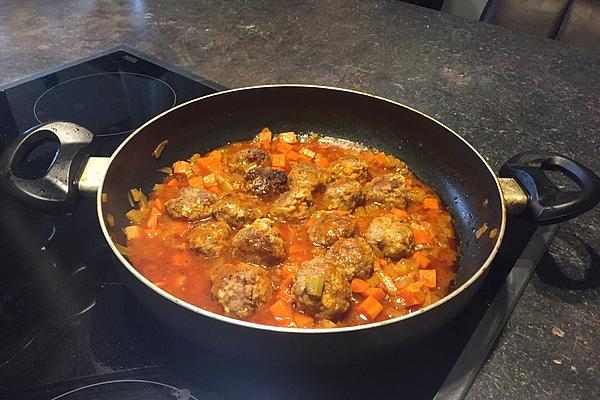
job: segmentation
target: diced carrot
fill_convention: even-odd
[[[422,269],[420,270],[419,271],[419,277],[425,287],[432,288],[436,288],[437,286],[436,271],[435,269]]]
[[[313,161],[314,160],[310,157],[299,153],[299,156],[297,161],[300,162],[309,163]]]
[[[291,294],[284,290],[279,290],[277,293],[277,298],[282,300],[288,303],[292,303],[294,299],[294,298]]]
[[[315,319],[310,316],[297,312],[296,311],[293,315],[293,319],[295,324],[298,328],[310,328],[314,327],[315,323],[314,320]]]
[[[384,152],[377,152],[374,156],[372,160],[373,161],[378,163],[382,163],[385,160],[386,156]]]
[[[158,215],[151,215],[146,223],[146,226],[151,229],[156,229],[156,228],[158,225]]]
[[[208,188],[219,185],[215,174],[213,173],[212,173],[203,177],[203,185]]]
[[[223,191],[219,186],[213,186],[208,188],[209,191],[215,194],[220,195],[224,192]]]
[[[425,269],[430,265],[431,261],[428,257],[424,255],[420,252],[416,252],[413,254],[413,258],[419,263],[420,267],[421,268]]]
[[[405,185],[409,188],[411,188],[414,184],[414,180],[411,178],[406,178],[405,181]]]
[[[124,228],[124,231],[126,236],[128,240],[136,239],[140,237],[141,237],[142,233],[140,226],[132,225]]]
[[[172,224],[173,230],[173,231],[179,235],[181,235],[187,231],[189,227],[188,223],[186,222],[181,222],[177,221]]]
[[[278,320],[292,319],[293,313],[292,306],[288,302],[278,299],[269,309],[273,317]]]
[[[417,297],[407,289],[403,289],[398,292],[399,296],[403,298],[405,306],[410,307],[415,305],[422,304],[421,303]]]
[[[301,253],[306,251],[306,248],[305,244],[301,241],[293,241],[290,245],[288,251],[290,254]]]
[[[158,225],[158,218],[162,213],[156,207],[152,207],[151,212],[150,210],[149,218],[147,222],[147,227],[152,229],[157,227]]]
[[[283,154],[273,154],[271,158],[272,160],[272,166],[277,167],[285,167],[286,163],[286,156]]]
[[[423,230],[413,228],[413,233],[414,239],[416,244],[427,244],[431,243],[431,238],[428,232]]]
[[[163,201],[159,198],[155,198],[153,201],[155,207],[160,210],[164,210],[164,205]]]
[[[221,161],[219,158],[218,160],[214,158],[206,157],[202,157],[197,159],[196,163],[203,167],[211,172],[217,172],[221,171]],[[221,154],[220,152],[216,154]]]
[[[215,151],[210,152],[207,157],[208,158],[216,162],[221,162],[222,160],[222,152],[218,150],[213,150]]]
[[[329,161],[327,157],[320,155],[316,155],[315,160],[314,158],[314,163],[317,167],[321,168],[325,168],[329,165]]]
[[[189,177],[193,174],[192,170],[191,165],[189,162],[185,161],[178,161],[173,164],[173,172],[176,174],[183,174]]]
[[[292,150],[292,151],[287,152],[286,155],[287,159],[295,161],[302,159],[302,157],[304,156],[297,152]]]
[[[402,209],[401,209],[396,208],[392,210],[392,212],[394,215],[404,219],[408,218],[409,215],[408,212]]]
[[[364,280],[358,278],[354,278],[351,283],[351,288],[352,292],[359,293],[364,293],[367,289],[371,288],[370,287],[369,283]]]
[[[167,186],[173,187],[178,186],[178,180],[174,178],[172,179],[171,179],[167,182]]]
[[[378,300],[371,296],[368,296],[357,308],[357,312],[363,315],[370,321],[376,320],[375,319],[383,309],[383,306]]]
[[[385,293],[382,288],[374,287],[370,287],[364,291],[363,295],[372,297],[379,301],[382,301],[385,297]]]
[[[287,143],[281,142],[283,143],[278,143],[276,146],[276,150],[279,152],[284,154],[288,152],[293,149],[293,146]]]
[[[202,188],[204,187],[203,178],[204,177],[196,176],[195,177],[189,178],[188,181],[189,185],[193,187],[197,187]]]
[[[341,210],[337,209],[339,210],[334,210],[328,211],[339,216],[344,216],[349,214],[350,212],[347,210]]]
[[[437,199],[432,197],[428,197],[424,199],[423,200],[423,206],[425,209],[438,210],[440,209],[439,203]]]
[[[367,151],[360,154],[359,157],[368,162],[371,162],[373,159],[375,155],[371,152],[369,151]]]
[[[286,288],[290,286],[294,279],[295,275],[293,274],[288,274],[281,282],[279,286],[280,289]]]

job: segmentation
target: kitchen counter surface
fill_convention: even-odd
[[[391,0],[363,1],[184,1],[4,1],[0,0],[0,85],[123,43],[229,87],[286,82],[319,84],[356,89],[393,99],[429,113],[469,140],[495,169],[517,152],[533,149],[552,150],[576,158],[600,173],[599,141],[600,107],[600,53],[576,49],[557,42],[532,37]],[[600,288],[584,288],[581,277],[597,278],[600,265],[600,210],[596,210],[563,225],[468,395],[468,399],[588,399],[600,397]],[[572,280],[557,282],[554,267],[560,267]]]

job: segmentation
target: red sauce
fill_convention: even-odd
[[[285,164],[279,168],[287,173],[295,162],[313,163],[323,169],[339,158],[359,158],[369,163],[369,180],[380,175],[396,171],[403,163],[394,157],[372,149],[319,139],[315,136],[293,143],[285,143],[276,137],[271,140],[264,130],[254,141],[229,144],[202,157],[196,154],[184,163],[175,163],[172,171],[149,195],[149,199],[130,227],[125,229],[128,236],[127,254],[134,267],[158,287],[191,304],[213,312],[224,314],[222,307],[211,294],[210,270],[219,264],[239,262],[227,250],[219,256],[208,258],[189,248],[188,235],[191,229],[208,221],[188,222],[171,218],[165,211],[165,202],[176,197],[180,188],[190,185],[204,187],[220,196],[232,190],[231,183],[241,184],[243,178],[232,173],[226,164],[237,151],[254,147],[263,147],[280,163],[285,153]],[[373,219],[378,216],[398,215],[414,229],[425,232],[426,242],[415,244],[415,254],[397,262],[381,257],[375,257],[373,276],[366,280],[370,286],[384,289],[385,297],[378,302],[384,307],[373,319],[356,310],[365,299],[365,295],[353,291],[349,310],[336,322],[338,326],[356,325],[388,319],[409,313],[435,302],[447,294],[450,282],[454,279],[457,250],[451,217],[436,194],[409,171],[405,171],[409,201],[405,210],[394,209],[376,204],[362,205],[352,212],[357,222],[357,236],[362,236]],[[289,287],[280,288],[281,282],[303,262],[327,250],[310,242],[307,232],[308,220],[291,223],[275,220],[284,241],[288,259],[282,264],[265,268],[272,282],[273,295],[245,320],[263,324],[296,327],[322,326],[310,318],[300,319],[295,317],[306,313],[293,301]],[[277,318],[271,311],[271,305],[283,298],[290,304],[294,317],[290,319]],[[321,190],[314,193],[314,211],[322,209],[323,195]],[[267,210],[271,201],[260,200],[260,204]],[[216,175],[222,181],[213,186]],[[436,274],[432,282],[432,270]]]

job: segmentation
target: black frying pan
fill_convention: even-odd
[[[600,179],[590,170],[574,161],[558,155],[541,152],[524,153],[511,159],[501,170],[501,174],[512,179],[498,179],[477,151],[458,135],[437,121],[413,109],[382,98],[342,89],[297,85],[279,85],[245,88],[223,92],[187,102],[154,118],[135,131],[117,150],[110,159],[87,158],[86,151],[92,135],[85,129],[69,123],[59,122],[43,125],[18,138],[0,157],[1,186],[19,198],[39,207],[56,208],[73,202],[78,190],[95,190],[100,185],[97,197],[98,216],[105,237],[120,263],[119,270],[124,280],[142,303],[173,329],[214,350],[262,360],[315,362],[315,353],[320,360],[375,356],[386,350],[430,333],[457,313],[474,294],[496,253],[503,238],[507,211],[518,212],[541,223],[555,223],[578,215],[595,206],[600,199]],[[411,314],[386,321],[354,327],[306,330],[268,326],[245,322],[206,311],[186,303],[163,291],[139,274],[113,244],[126,242],[121,229],[128,224],[125,214],[131,207],[126,195],[130,188],[141,187],[146,193],[165,176],[157,170],[196,152],[202,153],[229,142],[248,139],[265,126],[274,131],[316,132],[322,135],[346,139],[372,146],[403,159],[418,176],[433,187],[442,198],[452,214],[460,242],[457,278],[450,294],[439,302]],[[45,177],[34,180],[19,178],[18,165],[34,144],[49,137],[58,137],[62,148],[54,165]],[[577,192],[560,192],[543,173],[551,168],[561,170],[574,180],[581,190]],[[151,153],[166,138],[169,142],[158,161]],[[105,221],[107,214],[113,215],[116,223],[112,229]],[[488,228],[478,239],[475,234],[484,225]],[[495,229],[496,236],[488,234]]]

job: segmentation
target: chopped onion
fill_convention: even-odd
[[[156,148],[154,149],[152,153],[155,158],[158,159],[161,155],[166,145],[169,143],[168,140],[163,140],[162,142],[158,144]]]
[[[129,256],[131,253],[130,249],[127,247],[120,244],[116,242],[113,242],[114,245],[121,254],[125,256]]]

